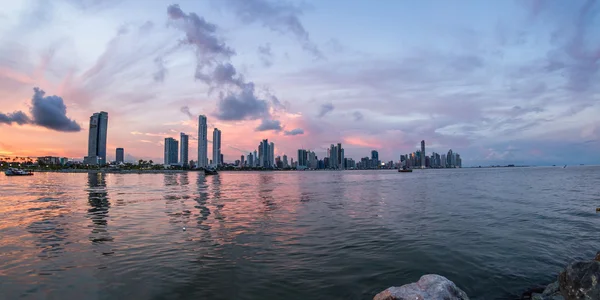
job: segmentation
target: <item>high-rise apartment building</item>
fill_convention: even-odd
[[[302,169],[307,167],[307,151],[303,149],[298,149],[298,154],[297,167],[298,169]]]
[[[426,166],[425,143],[425,142],[423,139],[421,142],[421,149],[420,164],[422,169],[424,169]]]
[[[263,139],[259,145],[258,152],[258,153],[260,160],[258,164],[264,168],[270,168],[271,164],[269,163],[270,153],[269,144],[268,139],[264,139],[264,141]]]
[[[274,144],[272,141],[269,145],[269,159],[268,164],[269,162],[269,167],[271,167],[275,166],[274,163],[274,148],[275,150]]]
[[[343,160],[344,162],[343,153],[343,149],[341,143],[338,143],[336,148],[337,152],[337,157],[336,155],[337,161],[338,170],[339,169],[343,169]]]
[[[179,162],[182,167],[187,167],[189,162],[188,152],[189,150],[188,144],[189,138],[189,136],[184,133],[180,133],[180,162]]]
[[[379,168],[379,160],[378,151],[374,150],[371,151],[372,168]]]
[[[286,156],[284,153],[283,158],[283,168],[285,168],[289,167],[288,162],[287,154]]]
[[[94,113],[90,118],[89,128],[88,147],[88,155],[84,158],[84,162],[88,164],[97,165],[101,165],[106,163],[106,155],[107,135],[108,117],[108,113],[102,111],[98,113]]]
[[[258,153],[255,149],[253,157],[254,158],[254,162],[253,166],[256,167],[260,166],[259,165],[259,159],[260,161],[258,154]]]
[[[212,158],[213,163],[211,163],[215,166],[219,166],[222,164],[221,157],[221,132],[218,128],[214,128],[213,135],[213,160]]]
[[[311,169],[317,169],[318,167],[318,159],[314,151],[308,151],[307,154],[308,158],[307,167]]]
[[[208,166],[207,143],[208,145],[207,134],[207,119],[205,115],[199,115],[198,136],[198,159],[197,166],[203,168]]]
[[[254,167],[254,158],[252,153],[249,153],[247,157],[247,163],[249,167]]]
[[[178,151],[179,145],[178,141],[172,138],[165,138],[164,145],[164,164],[167,165],[171,165],[178,164]]]
[[[123,163],[124,161],[124,149],[122,148],[116,148],[116,154],[115,158],[116,163]]]
[[[337,169],[338,167],[338,151],[337,147],[333,144],[331,144],[329,151],[330,154],[329,159],[329,168],[332,169]]]
[[[240,166],[243,167],[244,165],[244,159],[245,159],[244,155],[241,155],[240,162]]]

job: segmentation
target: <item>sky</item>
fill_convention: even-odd
[[[130,0],[26,0],[5,2],[0,13],[0,156],[64,156],[79,159],[87,155],[89,117],[95,112],[108,111],[108,159],[114,159],[116,147],[124,147],[127,159],[163,161],[164,137],[179,138],[179,132],[190,134],[190,159],[197,160],[197,118],[201,113],[208,117],[210,140],[213,126],[222,130],[222,150],[226,162],[231,162],[256,149],[262,138],[275,143],[275,154],[296,158],[298,148],[310,149],[321,159],[331,143],[342,143],[346,156],[358,160],[378,149],[381,161],[399,160],[400,155],[415,151],[425,139],[428,153],[459,152],[465,166],[504,164],[600,164],[600,0],[564,0],[420,1],[390,0],[373,1],[335,0],[324,1],[212,0],[174,2]]]

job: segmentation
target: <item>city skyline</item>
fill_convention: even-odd
[[[372,149],[378,149],[382,161],[395,160],[419,147],[420,140],[427,140],[427,148],[444,154],[449,148],[464,155],[463,166],[519,164],[536,165],[600,163],[600,122],[596,117],[600,112],[599,32],[598,1],[573,1],[571,5],[561,5],[559,1],[516,1],[494,2],[491,9],[480,1],[459,1],[453,4],[436,1],[367,3],[330,1],[251,1],[246,8],[243,1],[179,1],[176,6],[158,2],[121,1],[99,4],[57,0],[48,2],[22,1],[6,3],[0,16],[0,118],[0,156],[47,156],[68,157],[81,160],[88,155],[88,117],[94,112],[105,111],[112,117],[108,132],[106,160],[115,160],[115,148],[125,148],[125,161],[150,160],[161,161],[165,138],[183,133],[190,135],[189,148],[198,148],[198,115],[204,114],[209,120],[205,127],[221,129],[223,136],[221,152],[229,163],[255,148],[257,140],[268,139],[277,143],[273,156],[295,157],[298,148],[309,149],[322,158],[334,140],[344,144],[345,156],[358,160]],[[204,20],[205,27],[192,27],[196,18]],[[271,14],[261,14],[257,2],[268,8]],[[458,9],[462,14],[446,13]],[[324,26],[333,22],[341,26]]]

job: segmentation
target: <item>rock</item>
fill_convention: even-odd
[[[590,261],[588,262],[576,262],[568,265],[559,275],[559,279],[560,291],[563,297],[568,300],[593,300],[600,299],[600,287],[599,283],[600,275],[600,262],[596,261]]]
[[[600,261],[600,251],[598,252],[597,253],[594,259],[596,261]]]
[[[543,295],[538,293],[534,293],[532,294],[530,299],[533,300],[544,300]]]
[[[530,300],[565,300],[562,296],[558,294],[550,295],[545,295],[538,293],[533,293],[531,296]]]
[[[469,299],[465,292],[456,286],[453,282],[442,276],[433,274],[429,274],[421,277],[418,282],[408,284],[398,287],[391,287],[376,295],[372,300],[467,300]]]
[[[560,292],[559,282],[557,281],[548,285],[544,290],[542,294],[544,296],[553,296],[559,294]]]

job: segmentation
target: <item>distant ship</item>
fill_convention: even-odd
[[[29,171],[25,171],[20,169],[13,168],[9,168],[5,171],[5,175],[8,176],[29,176],[33,175],[33,172]]]
[[[398,172],[411,172],[414,170],[410,169],[406,168],[407,167],[402,167],[402,169],[398,169]]]
[[[204,171],[205,175],[217,175],[218,173],[216,169],[208,168],[207,167]]]

